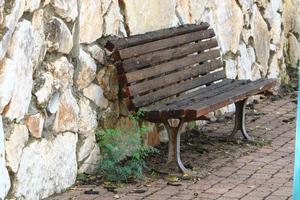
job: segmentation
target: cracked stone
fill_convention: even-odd
[[[6,163],[6,164],[13,173],[17,172],[19,168],[19,165],[22,153],[23,153],[23,149],[29,138],[28,131],[25,125],[17,124],[15,124],[11,132],[8,136],[5,142]]]

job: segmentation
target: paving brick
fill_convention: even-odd
[[[248,186],[249,185],[241,184],[231,190],[227,192],[223,195],[225,197],[240,198],[244,196],[248,193],[253,190],[253,188]]]
[[[291,195],[292,193],[292,187],[281,187],[277,189],[272,195],[283,196],[287,195]]]
[[[211,188],[205,191],[207,193],[223,194],[231,189],[235,187],[235,185],[233,184],[217,184],[215,185]]]
[[[286,200],[289,198],[286,196],[281,196],[275,195],[271,195],[269,196],[264,200]]]

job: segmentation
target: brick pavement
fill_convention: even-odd
[[[181,200],[187,199],[220,200],[261,200],[259,199],[272,200],[291,199],[293,170],[295,122],[296,105],[287,98],[272,102],[268,100],[262,103],[255,105],[255,109],[266,114],[255,121],[247,123],[247,127],[255,137],[259,137],[272,141],[270,146],[264,146],[249,154],[227,163],[223,166],[212,171],[204,178],[192,181],[181,181],[181,186],[172,186],[167,184],[164,180],[160,179],[137,186],[135,185],[129,185],[125,187],[117,189],[117,193],[108,192],[104,187],[94,186],[82,186],[74,188],[63,194],[49,199],[54,200],[78,199],[83,200],[96,200],[117,199],[128,200],[143,199],[164,200],[168,199]],[[91,188],[100,193],[97,195],[86,195],[82,192]],[[142,188],[148,190],[144,193],[139,193],[132,192],[138,188]]]

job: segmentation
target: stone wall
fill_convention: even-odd
[[[288,80],[286,67],[296,67],[300,52],[300,16],[299,12],[300,0],[230,0],[226,1],[212,0],[94,0],[0,0],[0,199],[7,197],[22,199],[40,199],[61,192],[72,185],[75,181],[77,173],[93,171],[101,150],[95,144],[95,129],[122,125],[127,123],[127,111],[118,98],[118,90],[115,67],[106,63],[107,52],[103,48],[105,37],[111,35],[126,36],[187,23],[209,22],[215,30],[226,65],[227,76],[231,78],[246,79],[256,79],[262,77],[278,78],[284,81]]]

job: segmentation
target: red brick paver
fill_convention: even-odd
[[[101,187],[92,187],[95,191],[99,191],[99,195],[84,195],[83,192],[86,188],[81,189],[76,188],[59,196],[49,198],[53,200],[72,199],[86,199],[93,200],[116,199],[129,200],[141,199],[166,200],[168,199],[181,200],[187,199],[210,200],[271,200],[291,199],[293,170],[295,123],[295,115],[296,105],[288,99],[282,99],[274,102],[268,101],[255,105],[255,109],[266,114],[255,121],[247,124],[250,133],[255,136],[267,139],[272,141],[271,146],[264,146],[246,156],[243,156],[223,166],[212,171],[209,175],[202,179],[195,181],[182,181],[182,186],[171,186],[162,180],[156,180],[149,185],[142,186],[148,191],[141,194],[131,192],[138,186],[129,186],[117,190],[117,194],[108,192]]]

